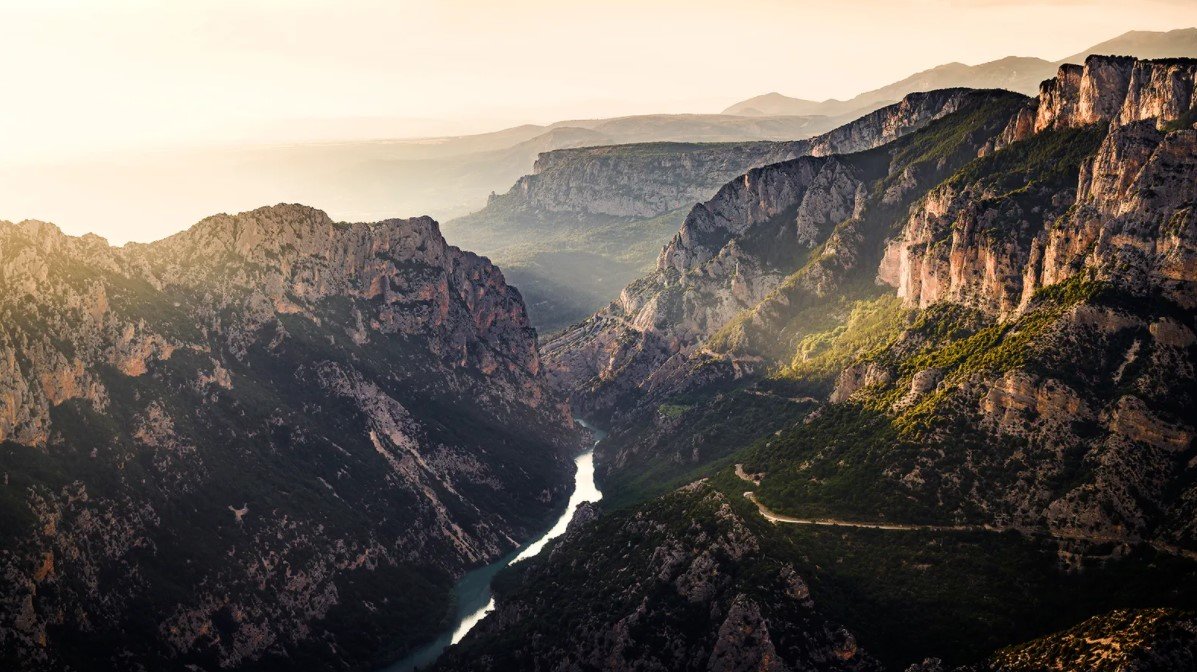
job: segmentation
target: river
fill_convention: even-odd
[[[597,502],[603,497],[594,480],[594,446],[575,459],[576,471],[574,488],[565,510],[550,529],[534,541],[493,563],[466,573],[454,587],[457,607],[453,627],[432,642],[405,658],[385,668],[383,672],[411,672],[428,667],[450,646],[457,643],[479,622],[496,607],[490,586],[495,575],[505,567],[537,555],[548,542],[566,531],[577,507],[584,502]],[[578,418],[577,423],[594,433],[596,445],[606,436],[606,432]]]

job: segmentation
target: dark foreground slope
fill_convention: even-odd
[[[852,634],[820,613],[805,582],[792,565],[769,556],[763,548],[762,527],[747,522],[724,493],[699,481],[637,510],[610,515],[575,529],[552,552],[531,562],[501,588],[502,607],[439,663],[437,670],[784,670],[788,669],[879,670],[878,662],[859,648]]]
[[[1019,658],[1046,663],[1060,632],[1090,617],[1154,620],[1164,613],[1160,626],[1108,632],[1109,641],[1071,641],[1075,653],[1091,655],[1125,646],[1124,661],[1150,657],[1153,648],[1164,661],[1191,651],[1197,642],[1187,607],[1197,596],[1197,565],[1147,550],[1115,561],[1090,564],[1083,573],[1060,570],[1050,542],[977,532],[936,533],[770,525],[740,493],[741,481],[720,477],[709,482],[697,482],[638,506],[609,513],[574,528],[543,555],[506,571],[497,582],[498,608],[437,664],[437,670],[901,670],[926,661],[924,669],[1053,669],[1049,666],[1004,667],[996,662],[1015,658],[1007,646],[1036,651]],[[1171,671],[1190,669],[1182,665],[1143,668]]]
[[[234,216],[218,215],[160,243],[113,248],[97,237],[70,238],[43,222],[0,223],[0,577],[0,660],[7,669],[296,669],[366,669],[395,656],[438,631],[447,617],[451,584],[466,568],[502,556],[537,530],[566,495],[574,439],[566,409],[547,392],[522,300],[490,262],[447,245],[430,218],[343,225],[310,208],[280,205]]]

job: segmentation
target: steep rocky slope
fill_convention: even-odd
[[[818,156],[862,150],[886,143],[954,110],[965,93],[961,90],[947,90],[915,95],[816,137],[791,142],[718,144],[651,144],[597,147],[549,152],[538,158],[535,173],[521,178],[507,194],[492,197],[485,209],[446,224],[446,235],[454,242],[488,255],[501,264],[527,296],[536,326],[551,332],[579,320],[617,297],[619,289],[651,268],[661,244],[676,230],[686,208],[711,196],[723,183],[751,168],[806,155]]]
[[[908,305],[922,309],[913,325],[870,352],[858,354],[836,383],[831,407],[758,451],[757,469],[780,471],[761,482],[762,501],[814,511],[973,522],[1075,539],[1197,550],[1192,525],[1196,347],[1194,310],[1197,306],[1197,130],[1174,127],[1191,115],[1194,62],[1093,58],[1081,69],[1067,66],[1012,123],[1036,111],[1036,132],[978,160],[931,190],[909,212],[879,267],[879,280],[893,285]],[[863,482],[871,482],[868,495],[848,495]],[[780,466],[801,462],[798,473]]]
[[[487,260],[447,245],[430,218],[344,225],[309,207],[280,205],[231,216],[212,216],[185,232],[153,244],[113,248],[95,236],[72,238],[41,222],[0,223],[0,575],[0,658],[9,669],[293,668],[360,669],[380,663],[436,632],[447,614],[450,584],[464,569],[505,554],[541,526],[566,495],[574,437],[567,409],[546,390],[537,347],[519,295]]]

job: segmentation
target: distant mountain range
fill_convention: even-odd
[[[562,121],[546,125],[523,125],[484,134],[436,138],[262,145],[104,156],[97,159],[38,165],[0,165],[0,199],[6,217],[33,217],[53,220],[68,229],[83,224],[101,229],[116,221],[135,240],[149,241],[162,236],[162,222],[197,220],[215,210],[235,212],[254,208],[264,202],[317,202],[336,218],[351,221],[373,221],[396,216],[426,214],[445,221],[484,208],[490,192],[502,193],[530,170],[539,154],[559,149],[652,142],[705,142],[794,141],[819,135],[914,92],[954,87],[1003,88],[1034,94],[1040,81],[1054,76],[1056,65],[1036,58],[1011,58],[976,66],[950,63],[845,101],[802,101],[771,93],[733,106],[721,114],[665,114]],[[1169,32],[1131,32],[1065,59],[1076,61],[1085,53],[1124,53],[1140,57],[1197,56],[1197,27]]]
[[[1053,76],[1058,66],[1064,63],[1082,63],[1087,56],[1093,54],[1129,55],[1146,59],[1169,57],[1197,57],[1197,27],[1164,32],[1146,31],[1131,31],[1055,62],[1038,58],[1012,56],[977,65],[967,65],[956,62],[941,65],[912,75],[894,83],[866,92],[846,101],[835,100],[815,101],[788,97],[774,92],[741,101],[724,110],[722,114],[748,116],[860,114],[900,99],[908,93],[954,87],[1000,88],[1031,95],[1037,93],[1040,82]]]

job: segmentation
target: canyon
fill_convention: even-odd
[[[1085,668],[1185,670],[1197,659],[1197,97],[1197,59],[1092,55],[1023,90],[939,88],[792,126],[763,117],[676,120],[691,140],[726,140],[727,124],[771,139],[607,144],[660,136],[662,128],[641,118],[529,129],[461,145],[500,152],[514,138],[540,152],[533,171],[475,213],[442,225],[428,216],[352,224],[298,203],[211,216],[173,237],[119,247],[36,220],[0,223],[0,662],[8,669],[370,670],[801,670],[948,672]]]

